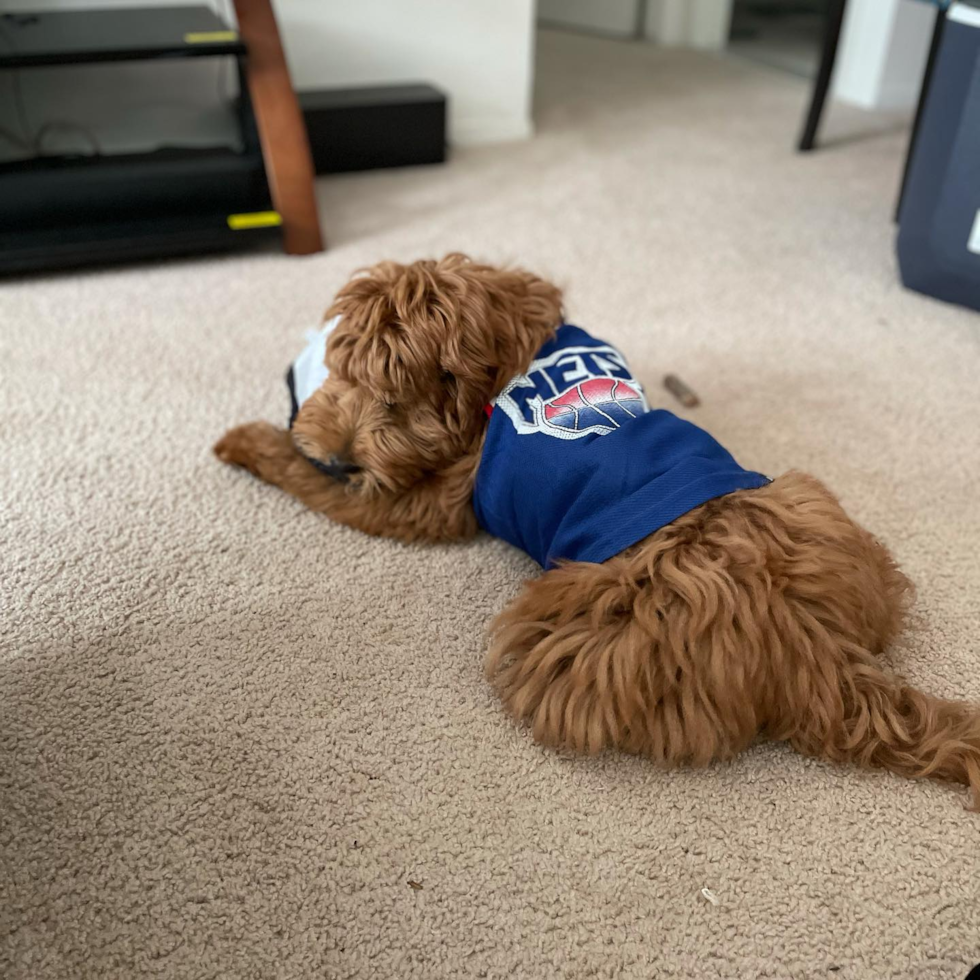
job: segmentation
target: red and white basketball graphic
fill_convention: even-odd
[[[599,428],[615,429],[627,421],[644,413],[644,404],[640,395],[633,387],[619,379],[606,377],[589,379],[580,383],[544,404],[544,419],[550,425],[576,432]]]

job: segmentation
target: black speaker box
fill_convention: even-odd
[[[446,95],[428,84],[401,84],[372,87],[307,91],[297,94],[306,122],[315,169],[318,174],[337,173],[381,168],[440,163],[446,160]]]

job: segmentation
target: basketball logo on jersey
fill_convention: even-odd
[[[494,405],[506,413],[519,435],[541,433],[564,439],[575,439],[594,434],[604,435],[614,431],[626,422],[649,411],[641,385],[633,378],[620,353],[608,345],[597,347],[580,346],[564,348],[533,362],[527,372],[514,378],[494,401]]]

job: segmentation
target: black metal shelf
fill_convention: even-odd
[[[0,233],[0,274],[6,274],[76,267],[85,265],[241,249],[251,247],[264,247],[281,242],[281,227],[259,227],[233,230],[219,214],[111,222],[59,228],[56,233],[46,230],[8,235]]]
[[[0,210],[0,250],[8,234],[118,221],[127,216],[155,215],[162,219],[213,214],[223,224],[227,215],[247,211],[266,211],[272,208],[262,161],[258,154],[241,154],[224,147],[198,148],[165,147],[153,152],[96,156],[39,158],[0,166],[0,187],[4,195]]]
[[[162,146],[152,152],[31,157],[0,164],[0,274],[238,247],[283,238],[278,215],[274,213],[245,75],[246,47],[208,6],[186,6],[8,13],[0,16],[0,71],[109,62],[229,56],[236,61],[240,93],[235,105],[242,142],[242,153],[225,146],[198,147]]]
[[[65,10],[11,12],[0,15],[0,68],[20,68],[150,59],[244,55],[246,50],[235,31],[231,30],[207,7],[201,6]]]

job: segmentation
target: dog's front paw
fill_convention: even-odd
[[[291,445],[288,432],[266,422],[258,421],[239,426],[228,431],[213,447],[214,454],[224,463],[243,467],[258,476],[267,476],[266,469],[278,459],[291,455]]]

